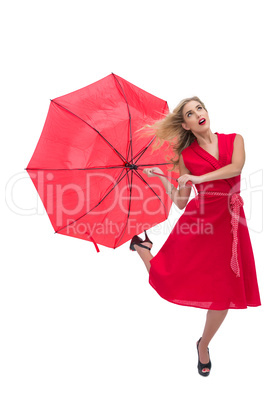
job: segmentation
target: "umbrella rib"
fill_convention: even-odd
[[[131,115],[128,102],[124,91],[119,81],[114,73],[111,74],[113,75],[115,80],[116,80],[120,87],[124,98],[127,106],[129,117],[129,133],[130,137],[129,146],[127,153],[127,159],[129,159],[129,150],[131,150],[131,161],[133,160],[133,156],[132,139],[132,126]]]
[[[146,180],[144,180],[144,179],[137,170],[136,172],[135,170],[136,175],[145,183],[146,183],[151,190],[156,196],[162,204],[166,212],[167,217],[168,215],[167,210],[165,205],[163,203],[161,199],[160,198],[152,188]]]
[[[101,204],[101,203],[110,193],[116,186],[116,185],[120,183],[120,181],[124,178],[127,173],[126,171],[125,175],[119,180],[118,178],[115,184],[111,189],[92,209],[88,211],[84,214],[69,224],[68,224],[54,232],[57,233],[61,231],[67,227],[74,224],[76,222],[81,219],[86,215],[89,213],[99,205]],[[122,168],[122,171],[119,176],[120,179],[120,176],[123,172],[124,171]]]
[[[139,157],[134,163],[136,164],[137,162],[140,158],[145,152],[154,140],[157,137],[154,137],[149,143],[136,154],[133,158],[134,159],[139,156]]]
[[[75,116],[86,124],[94,130],[101,136],[103,140],[107,142],[109,145],[121,159],[125,162],[127,162],[126,160],[120,152],[116,150],[113,146],[98,130],[92,126],[87,122],[79,116],[74,113],[54,100],[51,100],[51,102],[53,102],[70,113]]]
[[[122,231],[120,236],[115,243],[114,248],[116,248],[118,243],[120,242],[121,238],[122,238],[127,226],[128,219],[129,219],[131,203],[132,186],[133,180],[133,170],[131,170],[131,183],[129,183],[129,177],[127,173],[127,176],[128,182],[130,190],[129,200],[128,213],[124,229]],[[129,171],[126,172],[128,173]]]
[[[138,168],[142,166],[148,166],[163,165],[169,165],[170,163],[169,162],[161,163],[155,163],[157,162],[149,164],[148,163],[144,164],[140,164],[136,166],[138,166]]]
[[[25,170],[42,170],[63,171],[68,171],[85,170],[103,169],[118,168],[124,168],[124,166],[120,165],[116,165],[114,166],[105,166],[86,168],[70,168],[72,169],[64,168],[25,168]]]

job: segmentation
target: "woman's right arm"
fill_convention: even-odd
[[[146,168],[142,171],[145,173],[150,177],[155,176],[159,177],[159,178],[164,186],[165,189],[174,203],[180,210],[184,209],[188,202],[189,197],[191,192],[191,187],[189,186],[178,189],[165,177],[153,173],[153,171],[160,173],[163,173],[163,171],[157,167],[151,169],[150,168]],[[191,173],[186,167],[184,163],[182,155],[180,155],[179,164],[179,168],[180,176],[181,176],[185,174],[190,174],[191,176]]]
[[[163,184],[170,197],[175,204],[180,210],[184,209],[188,202],[189,197],[191,192],[191,187],[183,187],[179,189],[178,189],[166,178],[162,176],[159,176],[159,177]],[[181,154],[179,161],[179,168],[180,176],[184,175],[185,174],[191,174],[191,172],[185,167],[182,155]]]
[[[191,187],[183,187],[179,189],[175,195],[177,196],[177,200],[173,202],[175,202],[175,203],[178,207],[181,210],[185,208],[188,202],[191,191]],[[186,167],[184,163],[182,154],[181,153],[179,160],[179,168],[180,176],[184,175],[185,174],[192,174]]]

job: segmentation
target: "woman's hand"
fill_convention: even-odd
[[[192,184],[198,184],[202,183],[202,180],[200,176],[196,176],[187,174],[183,174],[185,175],[180,176],[177,180],[179,184],[179,187],[192,187],[188,184],[187,186],[186,183],[191,180]]]
[[[148,177],[163,177],[153,173],[154,172],[162,174],[164,174],[164,173],[161,169],[157,167],[152,167],[154,168],[147,168],[143,169],[143,173],[147,174]]]

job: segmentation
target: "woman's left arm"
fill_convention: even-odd
[[[227,179],[241,174],[242,169],[245,163],[245,155],[244,140],[241,134],[236,134],[234,141],[233,146],[232,162],[225,166],[212,172],[199,176],[199,183],[203,183],[203,182],[216,180],[223,179]]]

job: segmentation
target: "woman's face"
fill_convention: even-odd
[[[188,102],[183,108],[183,116],[185,123],[182,123],[182,127],[187,130],[191,130],[194,133],[201,133],[207,131],[210,127],[210,121],[208,113],[202,106],[199,102],[193,100],[193,101]]]

